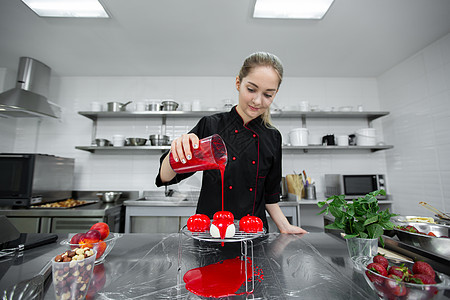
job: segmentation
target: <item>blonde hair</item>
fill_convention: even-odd
[[[283,75],[283,66],[281,60],[276,56],[270,53],[266,52],[255,52],[247,57],[244,62],[239,72],[238,76],[241,82],[255,67],[266,66],[272,67],[278,75],[279,79],[278,88],[280,87],[282,81]],[[270,115],[270,108],[266,112],[261,115],[263,122],[266,127],[273,127]]]

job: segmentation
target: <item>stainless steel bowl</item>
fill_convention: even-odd
[[[166,100],[161,102],[161,106],[163,111],[176,111],[179,105],[178,103],[172,100]]]
[[[419,231],[426,234],[413,233],[396,228],[394,230],[399,240],[403,242],[422,249],[426,251],[434,253],[450,259],[450,238],[448,238],[450,235],[450,226],[426,223],[407,222],[397,223],[395,222],[393,223],[399,226],[413,226]],[[437,237],[425,235],[430,232],[433,232]]]
[[[146,144],[147,140],[148,139],[140,138],[126,138],[126,146],[142,146]]]
[[[169,140],[169,136],[165,135],[161,135],[157,134],[159,135],[150,135],[150,137],[149,138],[152,146],[159,146],[170,145]]]
[[[118,200],[122,194],[122,192],[104,192],[102,193],[97,193],[97,195],[99,198],[101,200],[106,203],[110,203],[114,202]]]
[[[111,142],[109,140],[105,139],[95,139],[96,145],[100,147],[107,146],[111,146]]]

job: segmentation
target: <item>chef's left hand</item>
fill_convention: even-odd
[[[303,234],[308,233],[307,231],[297,226],[296,226],[289,224],[286,227],[279,231],[282,233],[289,234]]]

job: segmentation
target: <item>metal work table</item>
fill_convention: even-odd
[[[93,292],[92,299],[202,299],[187,290],[181,277],[189,270],[239,256],[239,247],[233,247],[234,242],[221,247],[219,243],[198,243],[184,234],[174,233],[172,234],[126,234],[119,239],[103,264],[97,265],[94,270],[93,290],[98,289],[97,293]],[[254,241],[254,264],[264,275],[262,280],[256,282],[253,296],[237,296],[232,299],[289,299],[293,298],[312,299],[378,299],[365,281],[362,274],[354,270],[344,241],[333,235],[321,232],[302,235],[291,235],[272,233],[263,238]],[[30,278],[40,270],[50,258],[63,252],[65,248],[55,243],[26,251],[22,256],[0,260],[0,265],[2,277],[0,283],[0,293],[22,280]],[[45,299],[54,299],[53,285],[51,283],[46,291]]]
[[[9,217],[72,217],[76,216],[81,217],[102,217],[111,212],[117,210],[121,210],[122,202],[112,203],[104,203],[96,199],[90,199],[93,201],[97,201],[97,202],[75,208],[27,208],[17,209],[9,207],[0,207],[0,214]]]
[[[74,191],[73,198],[77,200],[86,200],[93,203],[73,208],[22,208],[0,207],[0,215],[4,215],[8,217],[13,224],[22,232],[41,233],[58,232],[62,233],[71,232],[77,232],[85,229],[89,229],[92,224],[96,222],[105,222],[117,232],[123,231],[123,224],[124,212],[123,201],[131,197],[138,198],[138,192],[124,192],[121,198],[114,203],[105,203],[96,197],[96,192],[88,191]]]
[[[157,200],[143,200],[141,199],[137,200],[128,200],[123,202],[126,208],[125,215],[125,233],[133,232],[131,226],[133,217],[137,217],[148,216],[152,217],[159,216],[165,216],[169,217],[173,216],[178,217],[189,217],[195,214],[197,203],[195,200],[179,201]],[[284,214],[288,217],[292,219],[292,224],[299,226],[300,222],[300,213],[298,201],[280,201],[279,205]]]

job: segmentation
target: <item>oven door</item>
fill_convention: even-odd
[[[28,206],[32,193],[32,187],[35,155],[26,155],[0,154],[0,205]]]

